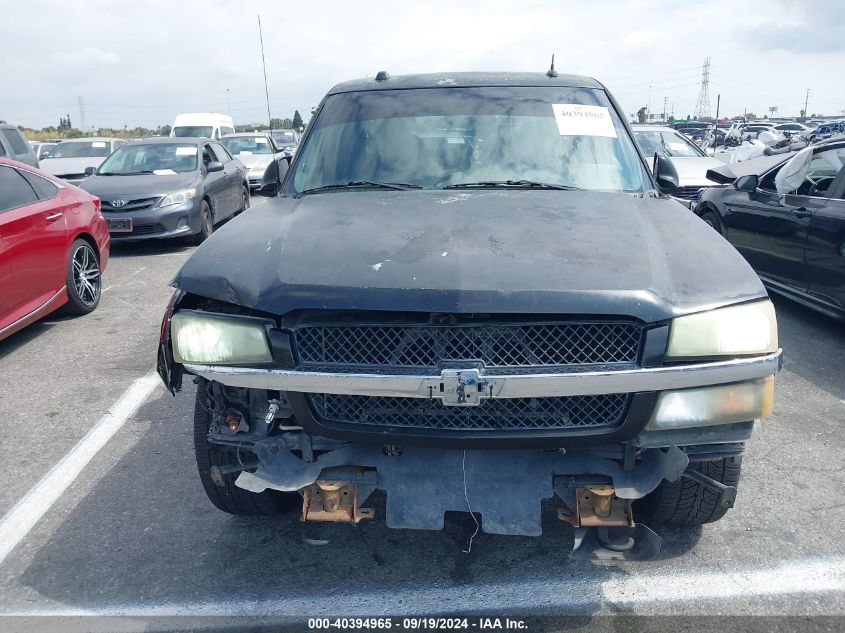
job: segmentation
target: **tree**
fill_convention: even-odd
[[[303,120],[298,110],[295,111],[292,121],[292,127],[297,130],[301,130],[303,126]]]
[[[757,119],[757,115],[756,114],[752,112],[748,112],[747,114],[746,112],[746,120],[755,120]]]
[[[806,110],[802,109],[800,111],[800,118],[804,118],[806,114]]]
[[[644,106],[637,111],[637,118],[639,123],[644,123],[646,120],[646,114],[647,108]]]
[[[668,120],[669,123],[673,123],[675,122],[675,118],[673,115],[669,115]]]

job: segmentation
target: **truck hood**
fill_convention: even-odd
[[[48,158],[40,160],[39,164],[39,168],[48,173],[59,177],[71,174],[83,174],[87,167],[97,167],[104,161],[106,157],[78,157],[76,158]]]
[[[162,195],[194,186],[199,179],[196,172],[165,175],[145,174],[121,176],[120,175],[108,176],[93,175],[80,182],[80,187],[92,194],[101,198],[118,195],[130,196],[151,195]]]
[[[378,310],[457,313],[499,313],[629,315],[650,323],[682,314],[767,296],[759,278],[729,243],[674,200],[617,193],[569,191],[476,191],[342,192],[272,199],[231,221],[204,243],[185,264],[171,284],[184,291],[279,315],[298,309]]]

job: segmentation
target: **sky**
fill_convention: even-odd
[[[272,117],[291,117],[297,108],[305,119],[333,84],[386,70],[392,74],[459,71],[546,71],[554,53],[558,72],[590,75],[605,83],[629,115],[650,103],[651,113],[673,112],[679,118],[693,114],[699,93],[703,61],[710,57],[710,112],[715,116],[717,95],[721,95],[720,117],[752,112],[761,116],[777,106],[777,116],[798,116],[810,88],[808,113],[839,115],[845,111],[845,82],[840,81],[845,60],[845,13],[840,0],[745,0],[672,1],[464,0],[409,2],[315,0],[311,2],[204,0],[109,2],[82,0],[0,0],[0,57],[3,73],[0,91],[0,119],[36,129],[56,123],[68,113],[76,127],[80,127],[79,95],[84,99],[88,127],[153,127],[171,123],[179,112],[214,111],[232,114],[237,124],[268,120],[256,16],[261,14]]]

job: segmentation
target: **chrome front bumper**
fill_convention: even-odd
[[[500,375],[487,375],[478,370],[445,370],[439,375],[360,374],[303,371],[283,369],[267,369],[189,364],[183,365],[187,372],[228,386],[296,392],[418,398],[442,398],[445,405],[473,405],[486,398],[534,398],[662,391],[732,383],[762,378],[776,374],[780,370],[782,350],[765,356],[673,366],[612,371]],[[463,392],[463,399],[456,402],[455,388]]]

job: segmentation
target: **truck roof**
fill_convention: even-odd
[[[542,72],[519,72],[515,73],[503,72],[461,72],[457,73],[433,73],[390,76],[386,79],[367,78],[348,81],[335,85],[328,94],[377,90],[433,88],[460,87],[498,87],[507,86],[542,87],[549,86],[595,88],[604,88],[597,80],[585,76],[561,74],[551,77]]]

